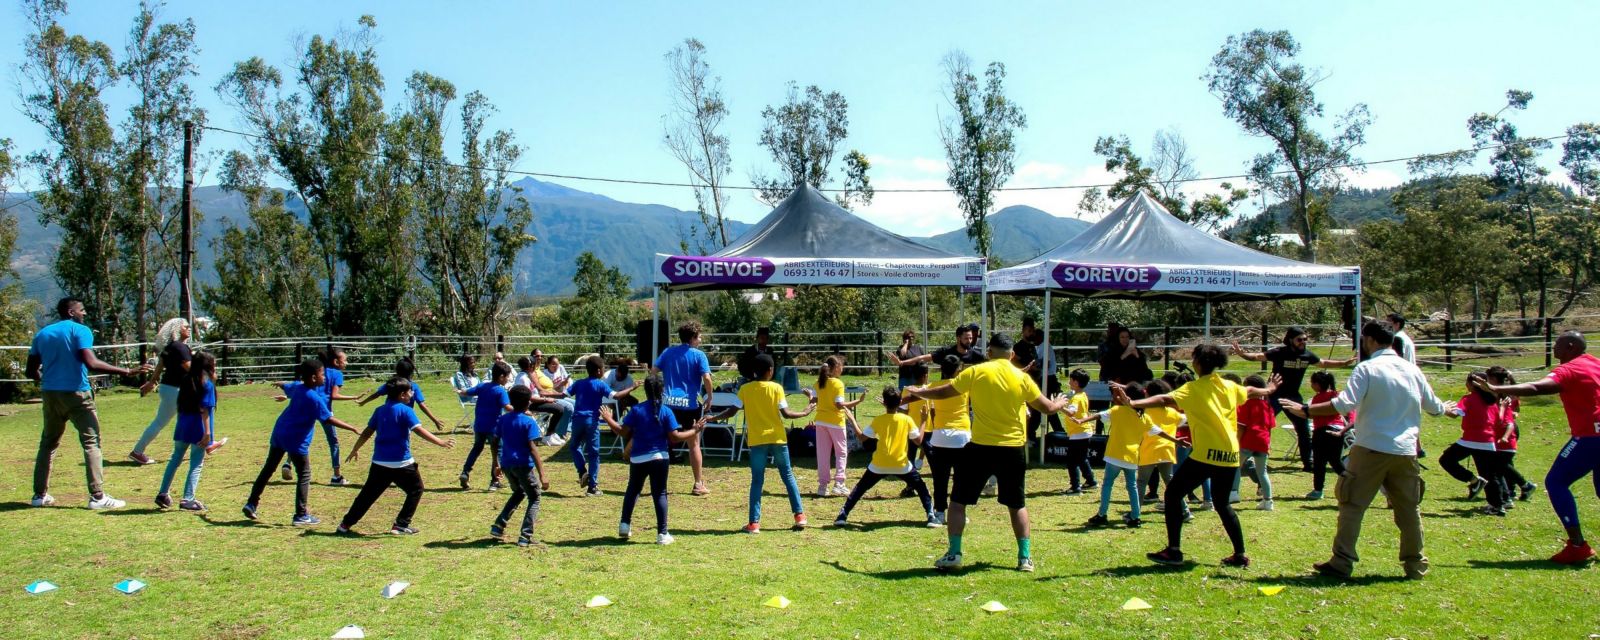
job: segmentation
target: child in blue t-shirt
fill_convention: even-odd
[[[188,474],[179,508],[188,511],[201,511],[206,508],[195,496],[206,454],[216,450],[222,443],[214,442],[214,408],[216,404],[214,382],[216,357],[207,352],[195,352],[192,357],[189,368],[180,384],[177,402],[177,422],[174,432],[174,452],[167,464],[155,502],[159,508],[166,509],[172,506],[169,490],[178,467],[187,455],[190,461]]]
[[[324,367],[324,376],[320,389],[330,403],[342,400],[357,400],[357,396],[345,396],[342,391],[345,381],[343,370],[347,364],[346,352],[337,347],[329,346],[315,356]],[[328,423],[323,423],[323,430],[329,449],[332,471],[329,484],[335,486],[342,486],[346,483],[341,471],[341,459],[339,442],[335,428]],[[285,480],[291,479],[291,465],[286,460],[280,468],[281,477]],[[287,400],[287,395],[278,395],[274,400],[281,401]],[[282,386],[291,383],[277,383]]]
[[[271,435],[268,455],[242,510],[245,517],[251,520],[257,520],[259,500],[272,473],[286,456],[294,467],[297,478],[295,516],[292,523],[297,526],[309,526],[319,524],[320,520],[308,512],[308,502],[310,479],[308,453],[314,427],[319,422],[359,434],[354,427],[334,417],[330,408],[328,398],[321,388],[325,381],[323,364],[314,358],[305,360],[297,368],[298,382],[286,384],[284,390],[288,403],[276,422]]]
[[[502,469],[498,459],[500,441],[496,434],[496,421],[503,411],[508,411],[511,407],[505,386],[511,375],[510,366],[503,362],[495,362],[491,369],[491,379],[468,389],[457,391],[461,397],[477,397],[473,425],[474,443],[465,461],[459,480],[461,488],[465,490],[469,488],[470,473],[486,444],[491,450],[491,482],[488,487],[491,491],[501,488]]]
[[[534,530],[538,517],[542,492],[550,488],[537,449],[543,435],[538,424],[528,412],[534,392],[528,387],[519,385],[509,390],[509,411],[498,417],[494,427],[501,442],[498,454],[500,465],[513,492],[490,528],[490,536],[496,540],[504,538],[504,530],[513,512],[526,498],[527,504],[517,544],[524,547],[534,544]],[[496,363],[497,369],[503,363]]]
[[[647,400],[632,407],[620,425],[614,420],[609,407],[601,407],[599,416],[617,436],[629,439],[631,446],[629,478],[624,498],[618,534],[623,540],[631,537],[632,514],[645,481],[648,477],[656,514],[657,543],[663,545],[672,544],[673,538],[667,530],[667,478],[670,465],[669,449],[672,444],[685,442],[698,437],[705,425],[704,417],[687,426],[678,425],[672,410],[662,403],[664,384],[659,374],[652,374],[643,381]]]
[[[587,377],[572,384],[568,390],[574,401],[574,410],[570,437],[571,453],[579,477],[579,481],[586,489],[586,496],[592,497],[602,495],[598,487],[598,476],[600,468],[600,447],[599,412],[604,401],[613,397],[612,388],[602,379],[603,367],[598,357],[591,357],[585,361]]]
[[[435,428],[442,431],[444,427],[442,423],[431,411],[425,400],[420,384],[412,381],[412,399],[406,404],[414,410],[419,410],[434,424]],[[394,377],[415,381],[415,363],[408,357],[402,356],[396,363],[394,367]],[[389,392],[388,385],[384,384],[375,389],[368,397],[359,400],[357,406],[363,406],[379,397],[386,398]]]
[[[384,385],[387,389],[386,403],[374,411],[365,430],[353,446],[346,461],[355,461],[363,444],[375,435],[375,444],[367,479],[337,529],[337,533],[352,534],[352,528],[392,483],[405,493],[405,500],[390,530],[394,535],[410,535],[418,532],[410,525],[425,488],[418,467],[411,454],[410,436],[413,431],[426,441],[444,448],[454,448],[454,439],[442,440],[421,426],[419,419],[408,405],[412,397],[413,385],[407,378],[394,377]]]

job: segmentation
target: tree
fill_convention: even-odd
[[[796,188],[806,184],[818,189],[827,188],[837,148],[848,135],[848,103],[839,92],[824,93],[817,85],[810,85],[802,91],[791,81],[784,105],[766,107],[762,112],[763,127],[759,142],[767,151],[778,168],[775,178],[758,173],[754,177],[758,199],[770,206],[782,201]],[[848,209],[856,202],[871,202],[871,188],[865,172],[871,167],[864,154],[853,150],[846,155],[846,186],[834,200]]]
[[[1559,165],[1568,170],[1569,177],[1578,189],[1579,195],[1586,197],[1593,197],[1600,193],[1600,124],[1590,123],[1580,123],[1567,129],[1567,139],[1563,144],[1563,155]]]
[[[947,183],[956,193],[967,226],[966,230],[980,256],[990,256],[992,236],[987,217],[994,206],[993,193],[1005,184],[1013,174],[1016,149],[1014,139],[1016,130],[1026,128],[1026,119],[1020,107],[1007,97],[1004,90],[1005,66],[995,61],[987,67],[982,85],[972,70],[972,62],[963,52],[954,51],[944,56],[943,67],[946,78],[946,97],[954,113],[942,121],[941,134],[949,167]]]
[[[264,166],[272,161],[235,151],[223,160],[222,183],[224,189],[242,194],[248,207],[249,224],[242,228],[229,223],[220,236],[211,240],[215,258],[216,284],[202,284],[198,291],[201,304],[217,319],[219,331],[226,337],[302,336],[321,333],[322,304],[317,287],[324,278],[324,262],[317,258],[317,247],[309,228],[285,207],[284,192],[266,187]]]
[[[1110,211],[1110,206],[1102,189],[1098,187],[1092,187],[1084,191],[1077,204],[1075,215],[1080,219],[1086,216],[1098,217]]]
[[[1413,181],[1396,192],[1393,199],[1401,219],[1368,223],[1358,229],[1358,240],[1363,249],[1364,280],[1374,292],[1396,300],[1421,295],[1437,298],[1454,317],[1464,294],[1470,294],[1476,314],[1478,307],[1478,292],[1499,286],[1501,270],[1493,267],[1505,263],[1512,255],[1504,234],[1497,232],[1504,204],[1489,200],[1495,190],[1481,175]]]
[[[286,181],[309,210],[310,227],[324,267],[324,325],[328,331],[344,334],[397,332],[402,321],[398,313],[407,295],[414,255],[405,225],[411,202],[396,190],[401,174],[396,163],[386,163],[384,155],[388,121],[382,98],[385,82],[377,64],[375,18],[363,16],[356,31],[329,38],[314,35],[305,47],[295,71],[296,93],[284,97],[282,73],[258,57],[237,63],[216,87],[225,100],[231,103],[250,127],[257,153],[270,158],[273,171]],[[341,295],[337,280],[342,274],[347,279]]]
[[[1120,178],[1112,185],[1107,193],[1112,200],[1122,200],[1142,191],[1147,193],[1176,217],[1202,230],[1215,231],[1232,215],[1234,206],[1250,196],[1247,190],[1233,188],[1229,182],[1221,183],[1222,194],[1207,194],[1191,202],[1181,189],[1182,185],[1198,176],[1192,157],[1188,154],[1186,141],[1176,132],[1161,130],[1156,133],[1152,146],[1153,162],[1148,165],[1132,150],[1130,140],[1124,135],[1099,137],[1095,145],[1094,152],[1105,158],[1105,170],[1122,173]]]
[[[574,297],[561,306],[562,325],[577,333],[584,334],[596,334],[622,330],[628,318],[627,298],[629,291],[630,278],[615,267],[609,267],[592,253],[585,251],[576,258],[576,270],[574,281],[577,291]]]
[[[4,208],[0,208],[0,279],[10,280],[0,287],[0,339],[6,344],[25,344],[33,332],[36,303],[22,296],[22,289],[11,261],[17,238],[17,217]],[[16,171],[12,153],[13,144],[10,138],[0,138],[0,194],[7,193]],[[0,351],[0,367],[13,379],[21,379],[24,351]],[[0,402],[13,402],[17,400],[15,383],[0,383]]]
[[[160,5],[143,0],[136,16],[120,72],[138,95],[122,127],[124,155],[120,162],[121,196],[126,206],[119,214],[122,262],[127,264],[120,287],[133,309],[134,334],[139,342],[147,341],[150,311],[173,280],[180,260],[176,210],[180,188],[172,181],[182,160],[184,120],[195,122],[196,147],[205,121],[205,111],[197,107],[187,79],[197,74],[193,61],[195,30],[193,21],[157,24]]]
[[[61,227],[63,240],[51,268],[61,289],[85,297],[91,307],[90,322],[108,336],[119,337],[123,329],[115,274],[122,268],[118,256],[117,212],[121,206],[117,181],[118,148],[102,94],[119,76],[109,45],[66,32],[56,19],[67,12],[65,0],[28,0],[23,9],[33,31],[26,37],[23,61],[19,68],[23,114],[44,129],[52,147],[29,154],[28,162],[37,172],[44,186],[37,195],[42,223]]]
[[[1364,133],[1371,120],[1366,104],[1357,104],[1335,119],[1332,134],[1325,136],[1312,129],[1324,113],[1324,106],[1316,99],[1314,88],[1325,76],[1314,70],[1308,70],[1294,59],[1301,49],[1288,32],[1255,30],[1239,36],[1230,36],[1214,58],[1205,77],[1210,91],[1222,101],[1224,113],[1249,134],[1269,138],[1275,146],[1274,151],[1256,156],[1249,167],[1253,183],[1291,203],[1296,231],[1301,236],[1306,259],[1316,261],[1318,233],[1326,224],[1326,199],[1342,185],[1343,178],[1339,170],[1356,162],[1352,151],[1364,143]]]
[[[1496,197],[1505,198],[1509,204],[1506,222],[1518,229],[1513,241],[1522,276],[1518,286],[1513,287],[1518,299],[1522,317],[1527,318],[1527,294],[1530,289],[1537,291],[1537,320],[1524,325],[1529,330],[1539,327],[1546,315],[1548,294],[1551,275],[1548,265],[1553,258],[1550,244],[1541,236],[1538,218],[1545,212],[1538,206],[1550,196],[1538,193],[1544,188],[1543,179],[1549,171],[1538,164],[1538,154],[1553,145],[1547,140],[1522,137],[1506,112],[1525,110],[1533,98],[1533,93],[1514,89],[1506,92],[1506,105],[1493,114],[1481,112],[1468,118],[1468,130],[1478,147],[1492,147],[1490,183],[1496,188]]]
[[[713,76],[705,59],[705,46],[697,39],[689,38],[666,54],[671,80],[671,108],[664,118],[664,144],[676,159],[685,166],[694,182],[694,193],[704,232],[711,242],[697,247],[699,253],[708,253],[726,245],[730,239],[725,219],[728,197],[722,186],[731,166],[728,137],[719,132],[729,110],[720,90],[720,77]]]

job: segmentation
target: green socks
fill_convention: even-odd
[[[947,553],[951,555],[961,555],[962,551],[962,536],[958,535],[951,535],[949,538],[949,548]]]
[[[1018,541],[1018,559],[1030,559],[1031,544],[1031,540],[1028,538],[1020,538]]]

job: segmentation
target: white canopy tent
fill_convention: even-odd
[[[1210,336],[1211,302],[1265,300],[1331,296],[1354,298],[1356,319],[1360,317],[1360,267],[1328,266],[1301,262],[1248,249],[1202,231],[1176,218],[1143,191],[1122,203],[1107,216],[1072,239],[1026,263],[989,272],[989,291],[1019,295],[1042,294],[1044,299],[1044,348],[1049,354],[1050,304],[1052,295],[1091,298],[1205,302],[1206,336]]]

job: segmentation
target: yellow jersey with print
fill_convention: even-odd
[[[1140,448],[1140,457],[1139,462],[1141,466],[1162,463],[1176,463],[1177,459],[1176,443],[1155,434],[1146,434]],[[1168,407],[1154,407],[1145,410],[1144,415],[1153,425],[1169,436],[1176,436],[1178,426],[1184,416],[1175,409]]]
[[[1144,436],[1153,428],[1149,419],[1128,406],[1117,405],[1101,413],[1108,423],[1108,437],[1104,457],[1106,463],[1125,468],[1137,468],[1140,463],[1140,449]]]
[[[1091,435],[1095,427],[1095,421],[1091,419],[1088,397],[1086,392],[1078,392],[1071,397],[1065,410],[1068,416],[1079,419],[1087,419],[1087,421],[1080,424],[1074,420],[1066,420],[1064,426],[1069,437]]]
[[[909,472],[912,466],[908,457],[909,439],[916,437],[920,432],[911,417],[902,413],[878,415],[863,432],[866,436],[874,438],[878,441],[868,469],[883,474],[896,474]]]
[[[1191,458],[1208,464],[1226,467],[1237,467],[1239,463],[1239,447],[1236,411],[1248,398],[1246,387],[1222,378],[1220,374],[1212,373],[1184,385],[1170,394],[1187,419],[1193,443]]]
[[[971,432],[971,420],[969,408],[969,399],[966,393],[960,393],[954,397],[936,399],[932,401],[932,419],[930,429],[947,429]]]
[[[748,445],[753,446],[773,444],[786,444],[787,440],[786,426],[780,410],[788,408],[784,391],[779,384],[769,381],[748,382],[739,389],[738,394],[745,416]]]
[[[929,428],[931,421],[932,402],[921,398],[916,398],[901,407],[900,411],[909,417],[917,428],[925,431]]]
[[[837,402],[843,400],[845,393],[845,389],[841,380],[835,377],[830,377],[825,384],[821,385],[817,390],[817,403],[815,413],[815,421],[824,422],[834,426],[842,427],[846,426],[845,410],[838,406]]]
[[[951,381],[956,390],[969,396],[972,413],[972,442],[980,445],[1012,447],[1021,447],[1026,445],[1026,403],[1039,397],[1041,393],[1036,382],[1007,359],[992,359],[963,370]]]

